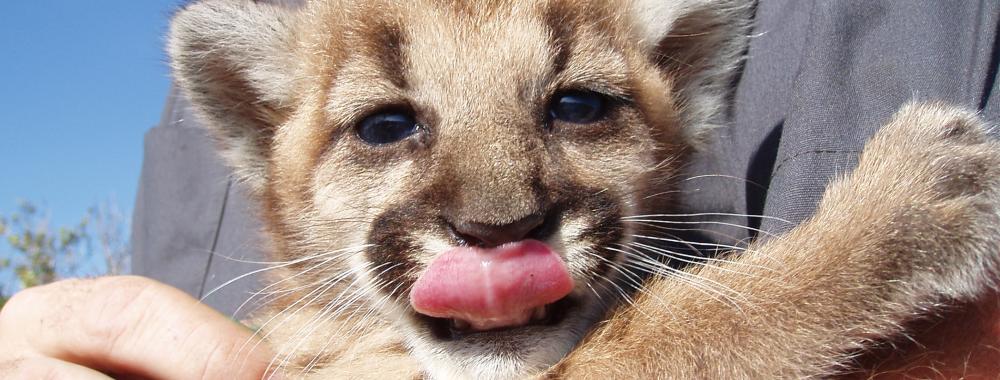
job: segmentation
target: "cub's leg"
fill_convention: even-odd
[[[866,347],[872,340],[900,333],[902,323],[940,307],[941,303],[969,300],[995,284],[1000,253],[1000,145],[986,137],[985,129],[973,114],[939,104],[907,105],[867,144],[854,173],[830,185],[814,216],[785,236],[754,246],[730,263],[693,270],[703,285],[741,294],[743,302],[725,303],[712,300],[693,286],[671,278],[654,279],[636,301],[636,307],[623,308],[548,375],[553,378],[789,378],[820,377],[834,373],[850,359],[850,353]]]

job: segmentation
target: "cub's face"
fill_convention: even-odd
[[[508,378],[531,373],[558,362],[643,274],[655,252],[634,244],[641,227],[622,218],[662,211],[670,207],[670,191],[697,128],[707,123],[718,107],[713,84],[728,79],[723,72],[704,76],[735,52],[706,52],[661,42],[668,30],[690,27],[683,16],[696,14],[693,24],[725,30],[716,19],[732,9],[693,2],[670,6],[577,1],[497,2],[357,2],[316,1],[297,11],[246,2],[218,0],[194,4],[175,20],[171,49],[179,81],[219,140],[222,153],[245,176],[265,205],[265,216],[279,259],[289,263],[279,276],[298,287],[286,303],[345,311],[330,318],[353,318],[374,310],[396,325],[412,351],[432,375]],[[646,25],[642,12],[660,12],[664,27]]]

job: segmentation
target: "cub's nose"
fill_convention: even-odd
[[[545,214],[533,214],[509,224],[500,225],[486,224],[466,221],[452,222],[451,227],[459,239],[470,245],[488,248],[496,247],[507,243],[519,241],[529,238],[544,238],[543,224],[547,224]]]

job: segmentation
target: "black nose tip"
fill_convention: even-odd
[[[543,226],[546,222],[546,217],[542,214],[534,214],[508,224],[500,225],[487,224],[472,222],[454,222],[450,224],[458,238],[468,244],[490,248],[513,242],[519,241],[528,238],[543,238]]]

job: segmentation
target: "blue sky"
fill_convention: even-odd
[[[158,122],[170,84],[163,42],[169,16],[181,0],[111,0],[97,1],[65,0],[14,0],[5,2],[0,17],[0,164],[0,214],[8,214],[21,198],[48,208],[53,225],[66,225],[78,221],[89,207],[101,201],[114,200],[126,214],[131,214],[141,165],[144,132]]]

